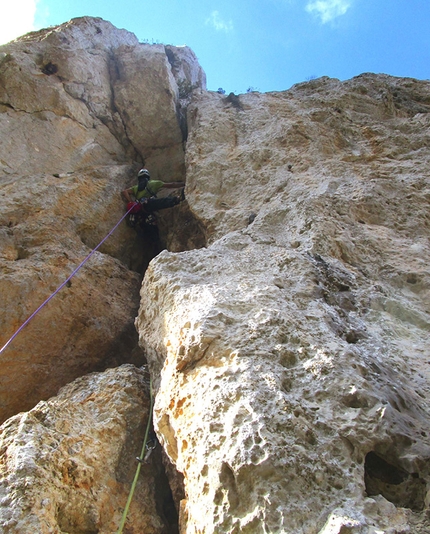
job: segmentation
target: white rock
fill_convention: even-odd
[[[189,110],[189,134],[187,146],[187,199],[205,228],[209,248],[177,254],[163,252],[149,266],[141,292],[141,305],[137,327],[158,386],[154,424],[169,456],[183,474],[187,499],[182,512],[182,532],[286,532],[295,534],[317,532],[398,533],[428,530],[426,490],[430,447],[428,366],[429,298],[428,154],[426,129],[416,128],[415,114],[428,110],[429,83],[367,75],[345,82],[323,79],[298,86],[284,93],[225,96],[209,93],[198,94]]]

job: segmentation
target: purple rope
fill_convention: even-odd
[[[125,218],[133,209],[136,203],[134,203],[125,214],[121,218],[118,222],[111,230],[103,239],[87,256],[79,265],[61,285],[39,306],[27,319],[17,330],[0,350],[0,355],[15,338],[40,310],[68,283],[71,279],[83,266],[93,255],[104,242],[109,238],[119,225]]]

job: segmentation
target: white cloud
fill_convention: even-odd
[[[335,18],[345,14],[350,7],[352,3],[348,0],[315,0],[313,1],[309,1],[307,5],[306,4],[306,9],[309,13],[313,13],[320,17],[322,23],[327,23]]]
[[[213,26],[217,31],[223,31],[226,33],[231,32],[233,29],[233,23],[231,20],[227,21],[223,20],[220,16],[219,12],[217,11],[213,11],[210,16],[206,21],[206,24],[209,25]]]
[[[0,28],[0,44],[4,44],[35,29],[34,22],[37,0],[9,0],[1,7]]]

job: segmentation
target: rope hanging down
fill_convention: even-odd
[[[136,204],[137,203],[133,203],[133,204],[117,223],[110,231],[102,240],[88,255],[71,274],[40,306],[31,314],[28,318],[17,330],[0,350],[0,355],[8,346],[23,329],[44,306],[67,284],[71,279],[83,266],[93,255],[99,248],[112,234],[129,213],[132,211]]]
[[[141,467],[144,460],[144,455],[146,446],[148,439],[149,432],[151,424],[154,400],[153,396],[152,387],[152,378],[150,378],[150,382],[149,386],[150,390],[150,405],[147,425],[143,444],[140,457],[137,457],[138,463],[132,485],[129,494],[126,505],[124,509],[121,521],[118,529],[116,534],[122,534],[127,518],[128,513],[129,509],[135,490],[140,473]]]

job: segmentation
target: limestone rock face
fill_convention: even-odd
[[[0,346],[108,234],[125,212],[119,193],[132,183],[144,160],[153,178],[186,181],[186,201],[160,217],[160,233],[167,248],[151,261],[141,286],[142,271],[153,255],[124,223],[0,355],[0,420],[8,419],[0,429],[0,510],[2,527],[8,532],[115,532],[127,496],[148,415],[147,371],[135,368],[147,359],[156,394],[154,425],[161,446],[144,471],[126,528],[128,532],[177,532],[175,501],[181,533],[398,534],[429,533],[430,471],[429,341],[430,321],[429,164],[430,82],[367,74],[345,82],[324,78],[298,85],[283,93],[222,95],[205,91],[205,76],[190,48],[141,44],[135,36],[100,19],[81,18],[51,29],[33,33],[0,48],[0,295]],[[163,482],[162,456],[172,493]]]
[[[92,25],[92,19],[82,19],[51,30],[43,30],[1,47],[0,85],[1,127],[6,143],[2,143],[1,156],[3,173],[19,172],[25,175],[29,174],[31,164],[32,172],[65,172],[91,165],[126,161],[125,149],[129,148],[119,112],[112,109],[112,91],[110,69],[113,51],[121,44],[138,45],[137,40],[132,33],[117,30],[111,25],[101,20]]]
[[[119,30],[104,20],[86,17],[73,20],[56,28],[32,33],[0,48],[0,122],[4,141],[0,150],[1,170],[7,174],[15,172],[28,174],[30,163],[34,172],[66,172],[91,165],[110,164],[143,158],[154,171],[154,177],[162,176],[167,182],[182,178],[183,164],[182,132],[178,118],[178,86],[168,58],[180,56],[181,70],[176,73],[180,80],[187,79],[197,87],[205,89],[205,76],[194,55],[187,49],[175,53],[175,47],[141,44],[133,34],[124,30]],[[167,150],[169,157],[162,158],[163,150]],[[197,64],[187,66],[187,60]]]
[[[155,427],[165,450],[184,477],[186,497],[182,504],[181,532],[281,532],[311,534],[427,532],[430,475],[429,370],[428,358],[430,321],[429,168],[430,83],[384,76],[364,75],[346,82],[324,78],[296,86],[284,93],[235,95],[200,94],[189,108],[186,191],[189,204],[203,225],[209,248],[179,253],[162,252],[150,265],[144,280],[137,326],[156,384]]]
[[[196,61],[191,52],[180,51],[182,70],[174,73],[171,64],[176,48],[142,44],[129,32],[117,29],[104,20],[85,17],[73,20],[58,27],[29,34],[0,48],[0,128],[3,136],[0,151],[0,291],[3,299],[0,314],[0,347],[5,343],[31,314],[55,291],[105,237],[125,213],[120,192],[134,183],[144,157],[152,175],[165,181],[184,180],[184,152],[178,88],[175,76],[190,77],[189,81],[204,89],[204,75],[198,65],[186,65],[187,61]],[[133,322],[139,305],[138,294],[142,270],[153,255],[124,221],[70,282],[32,321],[0,356],[0,421],[55,394],[59,388],[82,374],[126,362],[143,363],[141,351],[136,349],[137,337]]]
[[[145,147],[145,158],[149,168],[156,166],[157,173],[152,172],[152,178],[160,179],[164,176],[171,176],[171,181],[183,179],[184,167],[184,161],[182,144],[183,138],[178,119],[176,107],[178,99],[176,83],[163,45],[142,45],[138,47],[124,47],[120,49],[115,72],[116,78],[114,82],[115,94],[115,102],[121,111],[127,126],[127,133],[132,144],[137,147]]]
[[[13,533],[86,532],[113,533],[118,529],[136,468],[135,452],[141,449],[149,412],[149,395],[148,374],[129,364],[101,373],[91,374],[79,379],[62,389],[57,396],[46,402],[41,402],[29,412],[12,417],[0,429],[0,449],[3,461],[0,465],[0,520],[3,532]],[[154,534],[168,531],[169,523],[164,515],[156,512],[155,493],[160,490],[160,475],[151,459],[142,466],[142,474],[137,485],[128,515],[127,532],[132,533],[148,532]]]
[[[167,45],[165,48],[168,59],[172,67],[172,71],[179,86],[182,83],[187,82],[195,88],[201,88],[206,89],[206,77],[205,73],[201,67],[193,50],[186,46],[175,46]]]
[[[124,226],[102,246],[68,283],[31,321],[1,355],[0,410],[2,419],[33,406],[40,400],[55,394],[59,388],[82,374],[124,361],[130,361],[130,354],[136,342],[133,321],[138,305],[139,274],[127,268],[126,261],[130,256],[131,230]],[[128,167],[100,168],[98,175],[93,171],[67,175],[60,178],[46,175],[29,177],[31,194],[28,198],[24,189],[15,182],[4,186],[0,198],[0,262],[1,266],[0,287],[2,302],[0,317],[2,346],[37,308],[60,286],[110,230],[113,221],[119,220],[123,213],[123,207],[119,197],[121,186],[128,174]]]

